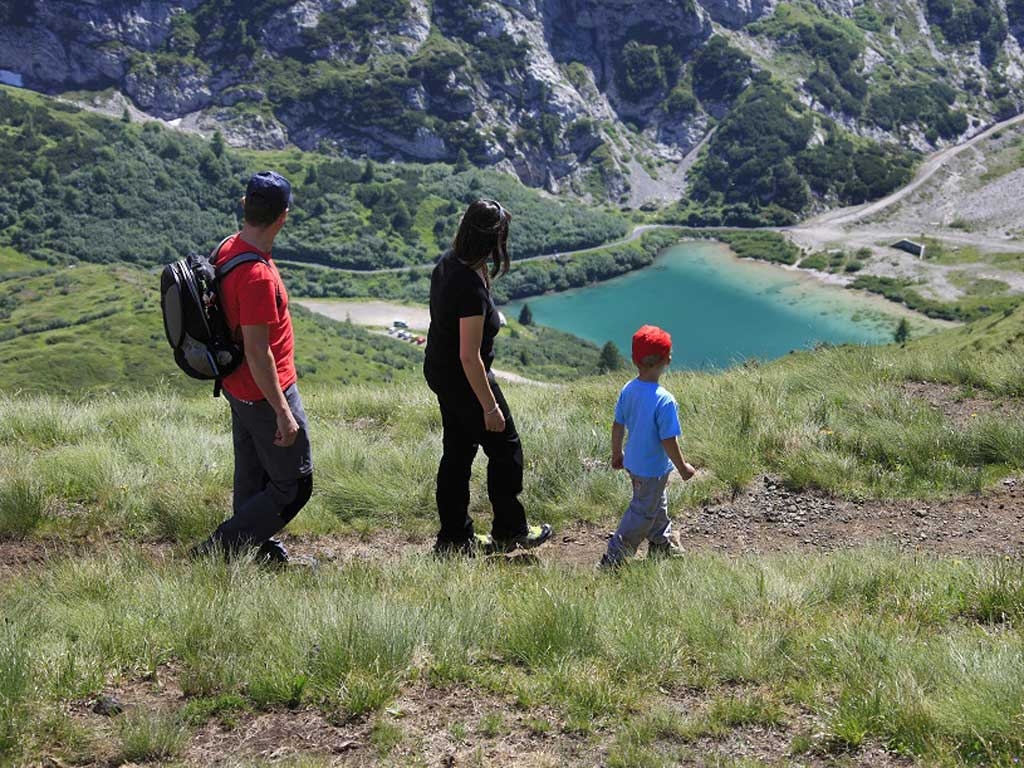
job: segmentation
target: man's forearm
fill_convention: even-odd
[[[271,350],[267,348],[251,355],[247,353],[246,359],[255,382],[269,405],[274,409],[275,413],[281,413],[289,408],[287,401],[281,388],[277,374],[276,363]]]

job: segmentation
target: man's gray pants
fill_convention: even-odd
[[[262,544],[283,527],[300,511],[311,496],[313,467],[307,420],[297,385],[293,384],[283,392],[300,430],[295,441],[290,447],[279,447],[273,443],[277,430],[276,413],[265,400],[251,402],[240,400],[224,392],[231,408],[234,451],[233,516],[219,526],[211,538],[229,551]]]
[[[666,489],[670,473],[657,477],[648,478],[636,476],[630,473],[633,491],[632,499],[608,545],[606,559],[613,563],[618,563],[634,555],[640,543],[645,539],[656,546],[671,543],[672,527],[668,514],[668,501]]]

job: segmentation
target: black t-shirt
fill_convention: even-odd
[[[480,353],[486,370],[490,370],[494,356],[493,341],[500,329],[500,320],[492,298],[480,275],[455,258],[449,250],[439,261],[432,272],[430,296],[430,323],[425,353],[424,372],[427,381],[432,388],[450,390],[458,388],[471,391],[459,355],[459,319],[468,317],[484,316],[484,325]]]

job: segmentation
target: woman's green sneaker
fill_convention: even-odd
[[[497,552],[510,552],[516,549],[531,549],[539,546],[551,538],[554,529],[548,524],[528,526],[526,533],[507,539],[493,538],[492,551]]]

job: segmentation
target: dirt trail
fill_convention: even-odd
[[[689,552],[712,552],[735,556],[801,552],[830,553],[871,544],[945,556],[1024,555],[1024,479],[1008,478],[995,490],[942,500],[860,501],[840,499],[814,491],[790,492],[775,477],[761,477],[734,499],[725,499],[702,508],[671,510],[680,544]],[[287,534],[281,536],[298,564],[318,563],[318,567],[341,567],[350,562],[395,563],[410,557],[430,555],[432,539],[383,528],[367,536]],[[0,582],[63,559],[123,548],[144,550],[158,562],[179,557],[176,547],[166,543],[106,540],[101,548],[91,540],[72,541],[0,541]],[[519,552],[508,558],[517,563],[546,562],[587,569],[596,566],[617,519],[601,524],[578,522],[556,527],[555,537],[532,554]],[[480,528],[486,530],[488,520],[481,519]]]
[[[919,188],[947,163],[965,150],[985,140],[998,131],[1011,127],[1024,121],[1024,113],[993,125],[964,142],[946,148],[931,155],[922,165],[911,182],[895,192],[876,201],[858,206],[834,210],[805,222],[804,227],[834,227],[857,222],[881,212],[897,204]]]
[[[1024,482],[1009,479],[999,489],[975,495],[942,500],[918,501],[849,501],[814,492],[789,492],[773,477],[762,477],[735,498],[697,509],[674,509],[672,513],[679,542],[687,552],[713,552],[734,556],[800,552],[830,553],[872,544],[944,556],[1024,555]],[[303,536],[285,537],[291,552],[302,558],[314,558],[320,563],[342,565],[347,562],[396,562],[408,557],[430,554],[431,539],[383,532],[362,539],[348,536],[318,537]],[[535,551],[535,559],[523,552],[510,556],[513,561],[533,560],[588,569],[597,565],[617,520],[602,525],[580,522],[558,528],[552,541]],[[487,521],[481,519],[481,529],[486,529]]]

